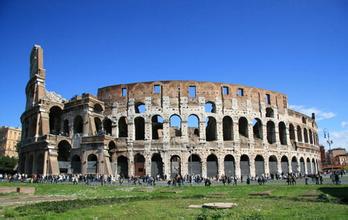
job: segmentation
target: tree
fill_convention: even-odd
[[[0,173],[12,173],[16,172],[14,170],[18,162],[18,159],[13,157],[5,156],[0,156]]]

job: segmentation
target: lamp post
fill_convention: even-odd
[[[324,131],[324,139],[326,139],[326,141],[329,147],[329,162],[332,169],[332,159],[330,153],[331,155],[331,145],[333,144],[333,140],[330,138],[330,134],[327,128],[324,128],[323,133]]]

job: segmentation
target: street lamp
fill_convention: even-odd
[[[324,139],[326,139],[326,141],[329,147],[329,158],[330,162],[329,160],[330,165],[332,165],[332,159],[330,154],[331,152],[331,145],[333,144],[333,140],[330,138],[330,134],[328,130],[329,129],[324,128],[323,133],[324,131]]]

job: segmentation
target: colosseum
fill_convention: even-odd
[[[276,92],[257,88],[233,84],[212,82],[184,81],[158,81],[113,85],[98,89],[97,96],[85,93],[67,100],[56,93],[47,91],[45,87],[46,76],[43,61],[43,49],[35,44],[30,55],[30,77],[25,90],[27,99],[25,110],[21,117],[22,127],[22,145],[20,151],[20,171],[29,174],[57,175],[63,173],[101,174],[126,177],[148,175],[169,178],[177,174],[186,175],[198,175],[204,177],[212,177],[225,175],[237,177],[293,173],[300,174],[310,174],[318,172],[320,163],[319,144],[315,114],[308,116],[288,108],[288,100],[286,95]]]

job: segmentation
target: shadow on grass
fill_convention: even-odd
[[[348,204],[348,187],[322,187],[318,189],[318,190],[322,192],[338,199],[341,203]]]

